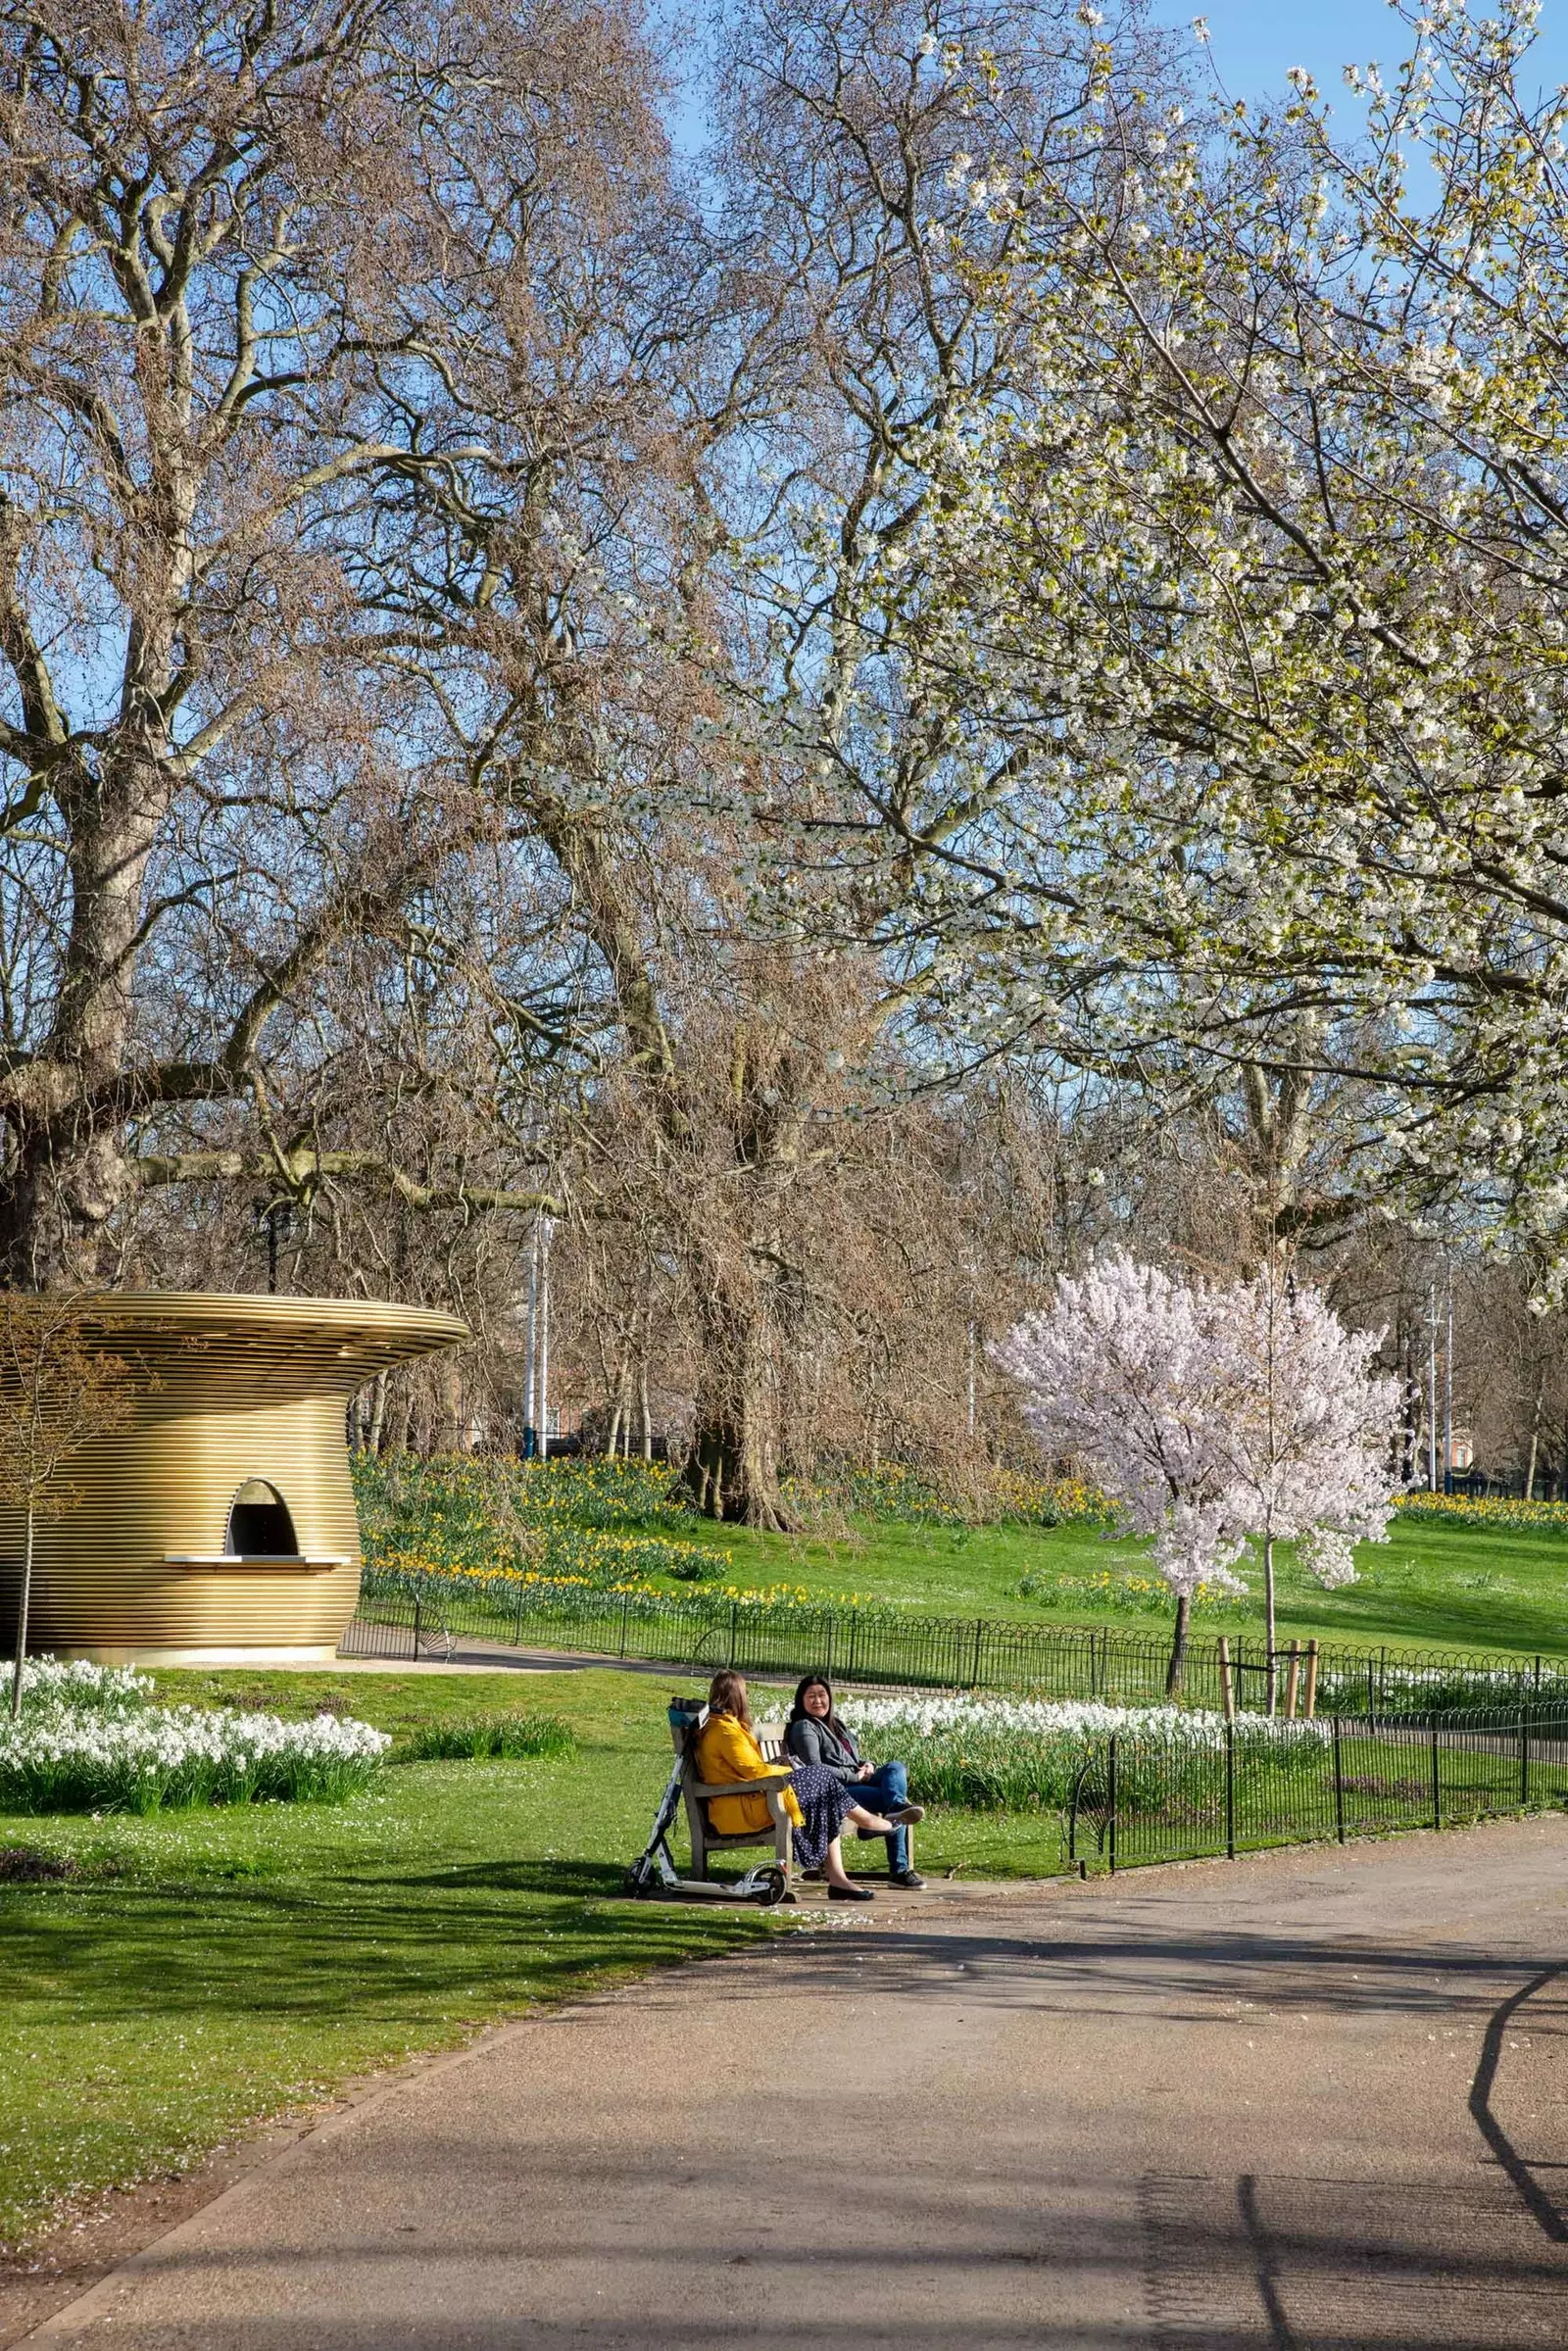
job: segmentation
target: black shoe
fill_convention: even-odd
[[[923,1888],[926,1882],[913,1868],[890,1873],[890,1883],[897,1887],[908,1890],[918,1890]]]
[[[828,1900],[865,1902],[874,1900],[874,1894],[870,1888],[853,1885],[845,1886],[830,1884],[828,1887]]]
[[[821,1883],[823,1876],[821,1869],[808,1869],[799,1873],[803,1883]]]

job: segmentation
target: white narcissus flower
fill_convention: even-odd
[[[123,1713],[140,1706],[150,1698],[155,1688],[152,1679],[126,1667],[107,1667],[84,1660],[58,1660],[46,1654],[24,1659],[22,1672],[22,1690],[24,1707],[35,1711],[45,1707]],[[0,1661],[0,1678],[9,1688],[15,1660]]]
[[[1225,1716],[1200,1708],[1119,1706],[1097,1701],[1055,1701],[984,1697],[956,1693],[885,1698],[846,1696],[837,1701],[840,1714],[853,1731],[873,1734],[882,1741],[896,1740],[899,1733],[924,1739],[971,1731],[1089,1739],[1114,1736],[1123,1740],[1211,1751],[1224,1746]],[[1295,1738],[1320,1743],[1332,1738],[1331,1724],[1320,1720],[1286,1722],[1243,1711],[1234,1720],[1238,1736]]]
[[[161,1802],[245,1801],[255,1796],[346,1792],[360,1784],[392,1744],[388,1736],[366,1724],[322,1714],[305,1723],[227,1709],[147,1707],[127,1713],[52,1706],[24,1712],[20,1720],[0,1722],[0,1809],[151,1809]]]

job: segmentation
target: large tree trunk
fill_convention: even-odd
[[[776,1450],[763,1409],[734,1411],[700,1399],[694,1445],[678,1488],[706,1517],[778,1533],[794,1531],[779,1484]]]
[[[0,1282],[7,1288],[40,1290],[98,1277],[101,1234],[124,1195],[127,1073],[132,1045],[132,994],[146,872],[168,798],[168,781],[153,756],[126,757],[113,762],[102,779],[82,772],[59,796],[71,826],[72,920],[52,1030],[35,1063],[14,1081],[8,1111],[11,1150],[0,1182]]]
[[[781,1490],[778,1386],[770,1350],[777,1340],[772,1319],[762,1298],[729,1298],[707,1315],[704,1385],[699,1389],[694,1445],[679,1489],[703,1515],[770,1532],[792,1532],[794,1527]]]

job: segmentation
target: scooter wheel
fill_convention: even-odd
[[[760,1888],[756,1898],[761,1906],[768,1907],[774,1906],[785,1900],[788,1890],[787,1877],[782,1869],[774,1868],[766,1872]]]

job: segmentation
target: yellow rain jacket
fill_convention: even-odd
[[[782,1766],[768,1763],[755,1738],[734,1717],[710,1714],[697,1737],[696,1759],[699,1779],[710,1784],[723,1785],[768,1775]],[[707,1809],[714,1835],[733,1836],[767,1830],[772,1822],[764,1792],[755,1796],[726,1796],[713,1799]],[[801,1826],[804,1818],[792,1788],[782,1789],[786,1811],[794,1826]]]

